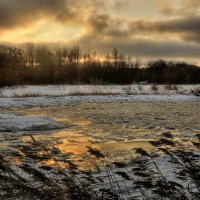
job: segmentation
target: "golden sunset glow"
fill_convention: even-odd
[[[80,27],[76,27],[60,26],[60,24],[56,23],[57,22],[51,23],[51,21],[45,20],[40,20],[35,24],[31,27],[19,28],[17,28],[13,30],[9,30],[1,35],[5,40],[6,41],[13,41],[17,43],[21,43],[26,41],[31,42],[38,42],[36,43],[43,42],[50,42],[48,41],[55,42],[68,42],[72,40],[74,40],[80,37],[83,31],[84,30]]]
[[[110,0],[106,1],[100,0],[78,0],[74,1],[70,0],[47,0],[43,1],[37,0],[1,0],[0,5],[0,41],[3,43],[24,43],[28,42],[39,43],[60,43],[68,45],[79,44],[85,50],[94,50],[103,53],[110,51],[115,47],[126,53],[139,56],[143,58],[152,58],[175,59],[179,58],[196,64],[200,50],[199,43],[200,39],[199,35],[200,11],[200,1],[196,0],[167,0],[163,1],[155,0],[143,0],[139,1],[135,0]]]

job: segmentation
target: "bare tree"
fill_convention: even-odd
[[[29,66],[33,67],[35,63],[35,59],[36,55],[35,48],[34,44],[30,43],[27,43],[25,46],[25,53],[28,63]]]

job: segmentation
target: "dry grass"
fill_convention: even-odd
[[[110,92],[96,91],[89,92],[77,91],[73,91],[71,92],[67,95],[72,96],[111,96],[118,95],[121,93],[114,92]]]
[[[128,86],[123,87],[123,89],[126,95],[132,95],[133,94],[132,90],[131,85],[126,85]]]
[[[93,91],[89,92],[77,91],[73,91],[67,94],[53,95],[43,95],[39,93],[31,93],[17,94],[13,94],[13,97],[16,98],[23,98],[40,97],[57,97],[74,96],[110,96],[119,95],[120,93],[115,92]]]
[[[23,196],[26,199],[38,199],[46,200],[50,199],[63,200],[72,200],[76,199],[85,200],[127,200],[132,199],[137,200],[141,199],[148,200],[161,199],[166,200],[170,199],[175,200],[198,200],[200,196],[200,169],[199,156],[191,151],[186,150],[183,145],[176,142],[171,134],[163,134],[163,138],[150,144],[155,146],[169,158],[171,164],[176,171],[178,182],[174,180],[168,180],[151,154],[140,148],[134,149],[138,157],[130,163],[131,167],[121,162],[115,162],[111,165],[105,162],[105,167],[101,169],[92,161],[94,168],[98,167],[98,172],[102,171],[105,176],[97,178],[89,172],[80,172],[71,162],[71,170],[66,170],[45,166],[23,163],[14,165],[0,154],[0,198],[5,199],[19,199]],[[56,156],[55,149],[48,146],[43,146],[43,144],[37,141],[31,136],[32,140],[32,144],[20,148],[25,155],[35,163],[37,160],[46,159],[50,156]],[[99,150],[88,146],[88,152],[96,158],[97,160],[106,158]],[[196,135],[193,145],[199,149],[200,145],[200,136]],[[185,181],[186,186],[180,185],[179,180]],[[41,155],[41,151],[45,151],[45,155]],[[59,149],[57,149],[56,153],[59,153]],[[68,158],[66,161],[69,162]]]
[[[172,84],[167,84],[167,86],[166,84],[164,88],[167,90],[178,90],[178,87],[176,85]]]
[[[14,93],[13,96],[15,98],[25,98],[36,97],[40,97],[43,95],[40,93],[28,93],[18,94]]]
[[[192,94],[196,96],[200,96],[200,88],[194,90],[192,90]]]
[[[156,84],[152,84],[151,86],[151,90],[156,91],[158,90],[158,88]]]
[[[143,89],[142,85],[139,85],[138,88],[141,92]]]

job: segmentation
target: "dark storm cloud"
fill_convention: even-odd
[[[85,37],[92,34],[99,36],[103,38],[107,37],[112,38],[123,38],[130,39],[136,36],[141,36],[139,37],[147,36],[158,37],[157,33],[162,40],[163,34],[170,37],[174,36],[185,41],[193,41],[199,43],[200,41],[200,16],[195,16],[185,17],[169,20],[162,20],[154,21],[142,20],[136,21],[126,20],[119,18],[113,18],[108,15],[93,15],[88,18],[87,24],[89,28],[87,33]]]
[[[118,48],[119,49],[123,52],[127,54],[144,56],[147,57],[174,57],[172,58],[179,57],[199,57],[200,53],[200,46],[194,43],[191,43],[174,40],[163,41],[146,39],[131,39],[121,38],[104,39],[100,37],[92,37],[92,35],[90,35],[90,36],[79,39],[79,43],[85,50],[90,49],[94,49],[102,52],[103,53],[107,52],[111,52],[114,47]]]
[[[145,34],[153,34],[157,33],[161,35],[162,38],[161,34],[165,34],[171,36],[175,36],[180,39],[184,41],[200,43],[200,16],[192,16],[194,17],[190,17],[179,19],[169,20],[165,21],[149,22],[142,21],[136,22],[131,22],[129,27],[133,32],[137,32]]]
[[[94,49],[101,50],[101,53],[111,51],[113,47],[117,47],[126,53],[134,54],[148,57],[160,57],[164,56],[169,57],[198,57],[200,53],[200,47],[198,43],[200,40],[199,34],[200,32],[200,27],[197,25],[200,24],[200,17],[194,17],[178,19],[174,20],[162,21],[134,21],[124,20],[112,17],[108,15],[94,15],[89,17],[87,22],[88,26],[88,31],[79,40],[80,45],[86,49]],[[163,33],[171,35],[175,35],[183,40],[167,39],[163,38]],[[154,36],[153,38],[145,39],[144,36]],[[187,41],[196,41],[192,43]]]
[[[51,17],[51,19],[59,22],[64,23],[68,22],[75,23],[79,20],[83,22],[85,12],[93,8],[93,11],[101,7],[102,9],[105,5],[105,2],[102,0],[0,0],[0,29],[11,29],[19,26],[21,27],[29,25],[33,22],[37,21],[39,19]]]
[[[126,20],[123,20],[119,18],[113,18],[109,15],[89,15],[89,16],[86,22],[88,29],[88,31],[84,37],[87,37],[93,35],[96,37],[100,36],[101,37],[113,38],[124,37],[129,37],[131,33],[126,26]]]
[[[1,0],[0,3],[0,29],[3,29],[12,28],[16,26],[20,26],[27,25],[32,22],[36,20],[40,17],[47,15],[55,14],[59,14],[65,7],[65,1],[63,0]]]
[[[144,33],[153,32],[171,34],[178,34],[176,35],[184,38],[186,36],[194,36],[194,39],[199,41],[198,37],[195,36],[198,36],[200,33],[200,16],[194,16],[192,17],[180,18],[171,20],[157,21],[134,21],[129,23],[129,28],[134,32],[139,32]]]

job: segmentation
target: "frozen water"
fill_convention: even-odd
[[[0,132],[5,132],[10,131],[8,132],[15,131],[23,131],[27,130],[31,131],[32,130],[48,130],[61,128],[64,126],[59,123],[47,117],[26,116],[22,116],[14,114],[2,113],[0,115]]]

